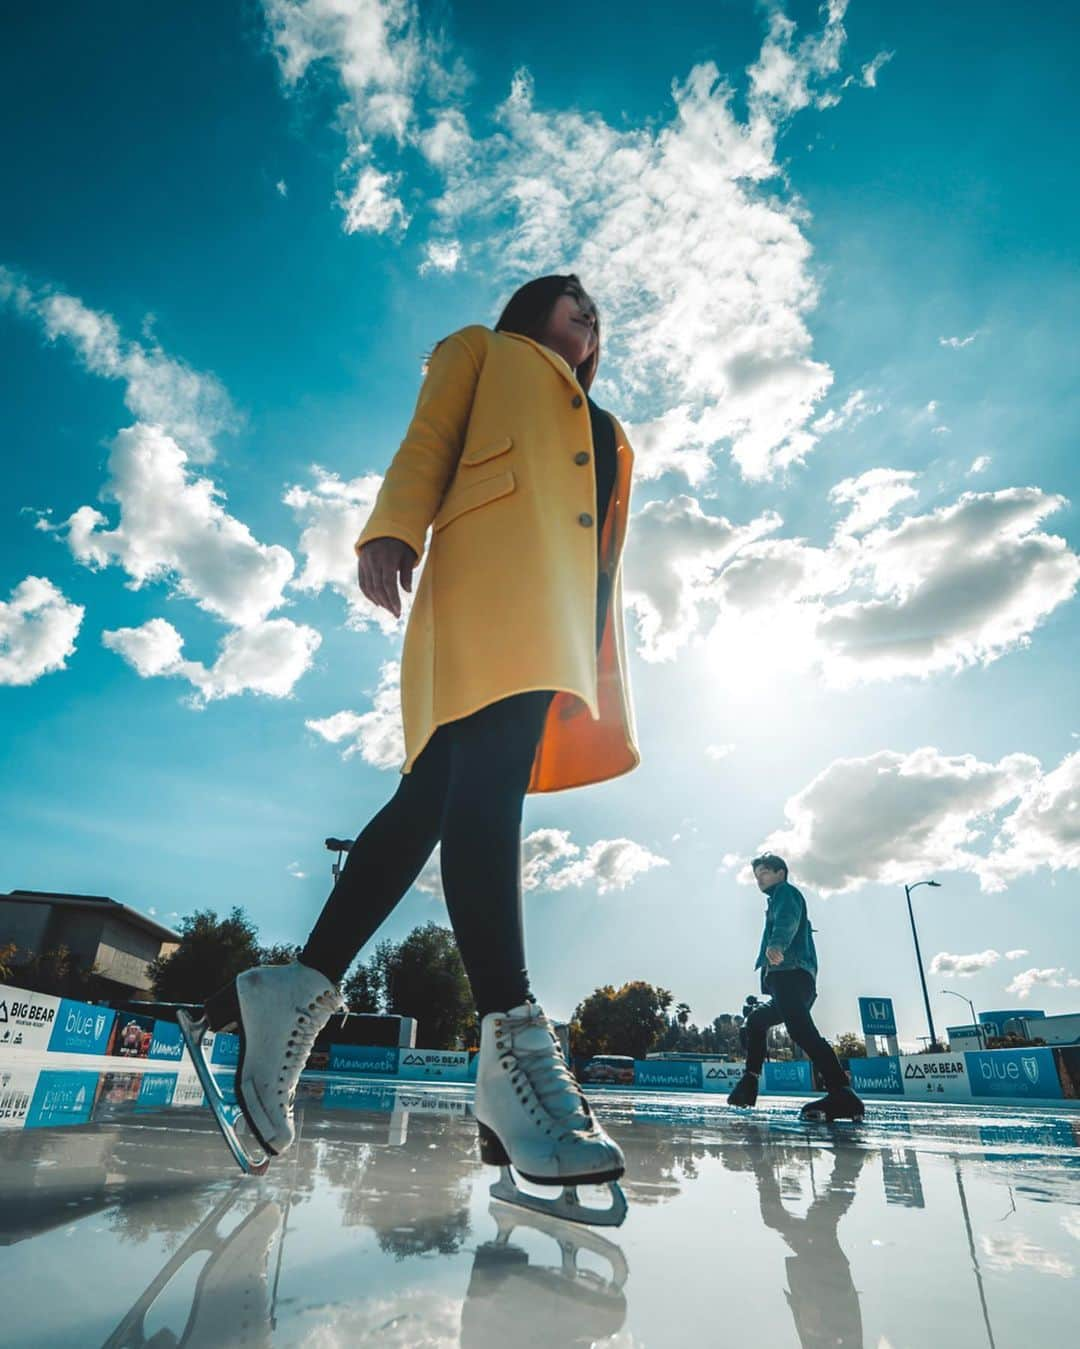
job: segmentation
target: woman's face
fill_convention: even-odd
[[[559,353],[574,370],[589,358],[597,343],[597,317],[595,305],[587,294],[578,287],[571,285],[557,300],[551,311],[540,342]]]

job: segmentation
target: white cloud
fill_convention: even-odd
[[[873,88],[877,87],[877,76],[883,66],[893,59],[894,51],[881,51],[871,61],[863,67],[861,73],[861,82],[864,87]]]
[[[1072,1264],[1058,1255],[1035,1244],[1023,1233],[1004,1235],[984,1236],[979,1239],[988,1264],[999,1269],[1008,1270],[1020,1267],[1026,1267],[1045,1274],[1071,1279],[1075,1272]]]
[[[669,865],[668,861],[630,839],[598,840],[584,849],[572,841],[568,830],[542,829],[533,832],[523,842],[523,889],[543,889],[555,891],[595,884],[599,894],[626,889],[640,875],[655,868]]]
[[[992,948],[981,952],[962,955],[957,955],[941,952],[935,954],[930,963],[931,974],[952,975],[963,978],[972,977],[979,972],[990,967],[1001,959],[1001,954]]]
[[[329,586],[344,599],[348,607],[347,626],[358,631],[375,623],[387,635],[400,629],[400,622],[365,599],[357,586],[356,563],[353,545],[370,513],[382,481],[379,475],[369,473],[348,481],[315,465],[312,469],[314,484],[311,488],[295,485],[288,488],[282,498],[303,525],[299,546],[304,562],[303,570],[293,583],[295,589],[314,594]],[[412,600],[406,595],[407,607]]]
[[[1006,992],[1014,995],[1020,1000],[1026,1000],[1036,986],[1055,988],[1066,987],[1066,971],[1064,967],[1044,968],[1033,967],[1016,974],[1006,988]]]
[[[989,466],[991,462],[991,456],[987,455],[980,455],[973,460],[968,470],[968,474],[973,476],[984,472]]]
[[[522,840],[522,888],[524,892],[558,891],[595,885],[599,894],[625,890],[641,875],[652,869],[670,865],[668,861],[630,839],[599,840],[585,847],[574,842],[568,830],[543,828],[532,832]],[[419,891],[443,898],[440,854],[438,847],[414,884]]]
[[[120,431],[113,441],[109,461],[109,476],[100,495],[119,506],[119,521],[112,529],[103,513],[90,506],[80,507],[63,526],[39,525],[49,531],[66,528],[68,545],[79,562],[91,567],[104,567],[114,562],[124,567],[135,590],[153,581],[170,581],[178,593],[193,600],[203,609],[239,626],[258,624],[283,603],[283,590],[293,573],[293,557],[283,546],[259,544],[247,526],[224,510],[221,491],[209,478],[192,475],[185,450],[160,427],[140,424]]]
[[[911,471],[877,468],[865,472],[858,477],[845,479],[831,489],[829,499],[838,504],[850,504],[851,510],[838,527],[838,532],[853,535],[864,533],[872,526],[889,517],[899,504],[917,497],[919,491],[911,484],[918,475]]]
[[[640,655],[649,661],[670,660],[692,642],[704,642],[716,655],[716,678],[729,682],[746,673],[730,653],[751,648],[767,630],[785,630],[789,654],[806,669],[818,665],[827,684],[837,687],[904,677],[922,678],[990,662],[1029,642],[1032,631],[1055,609],[1072,597],[1080,580],[1080,560],[1062,538],[1039,531],[1043,519],[1063,508],[1065,500],[1030,487],[961,496],[954,504],[886,526],[881,517],[915,494],[910,474],[892,470],[873,470],[833,488],[832,499],[851,503],[851,512],[825,549],[800,540],[772,537],[784,522],[770,511],[744,527],[704,512],[696,499],[687,495],[649,504],[636,516],[626,555],[627,604],[637,618]]]
[[[298,862],[294,861],[288,864],[287,871],[290,875],[297,879],[306,879],[308,874],[300,866]]]
[[[979,334],[975,331],[965,337],[952,336],[939,338],[940,345],[954,349],[961,349],[966,347],[973,343]]]
[[[465,245],[445,242],[461,222],[483,236],[473,247],[500,289],[528,275],[568,265],[586,275],[603,308],[608,366],[618,371],[627,421],[658,428],[655,454],[646,434],[645,472],[670,466],[702,482],[710,454],[726,446],[746,478],[765,478],[805,459],[819,435],[862,410],[851,398],[841,413],[826,414],[818,431],[808,425],[833,376],[825,364],[814,360],[805,316],[817,301],[802,204],[762,190],[770,182],[785,186],[775,144],[781,127],[801,108],[832,106],[851,79],[842,78],[845,0],[830,0],[819,29],[802,34],[775,8],[758,57],[747,72],[745,121],[739,119],[734,92],[712,62],[698,65],[672,87],[676,113],[666,125],[611,126],[595,113],[537,109],[530,73],[518,70],[486,136],[471,133],[461,97],[470,78],[413,0],[263,0],[284,83],[292,89],[317,66],[331,71],[346,100],[337,120],[345,135],[348,185],[338,196],[347,229],[383,232],[408,228],[412,167],[442,176],[444,191],[429,201],[432,233],[422,271],[466,265]],[[689,406],[699,410],[689,438],[663,422]],[[888,52],[862,68],[861,84],[871,88]]]
[[[812,429],[817,435],[822,436],[859,423],[868,417],[881,413],[884,409],[884,405],[880,403],[872,404],[867,401],[867,396],[864,390],[858,389],[853,392],[839,409],[831,409],[813,421]]]
[[[1005,952],[1005,958],[1010,961],[1022,958],[1031,953],[1025,948],[1017,948]]]
[[[460,242],[456,240],[429,240],[425,248],[425,257],[419,269],[421,276],[433,271],[443,274],[448,274],[457,270],[461,262],[462,252]]]
[[[222,432],[237,429],[241,422],[223,386],[213,375],[195,371],[182,362],[166,355],[159,346],[124,340],[115,321],[109,314],[91,310],[77,297],[33,284],[9,269],[0,266],[0,301],[10,303],[18,314],[38,320],[50,342],[67,341],[88,372],[124,383],[125,406],[141,421],[161,427],[164,433],[183,443],[187,456],[194,462],[207,462],[215,456],[214,438]]]
[[[1067,756],[1058,767],[1032,784],[1017,808],[1003,824],[989,868],[990,873],[1001,886],[1016,876],[1029,873],[1044,865],[1052,870],[1080,868],[1080,751]]]
[[[708,758],[715,762],[719,762],[729,757],[734,751],[736,747],[734,743],[708,745],[705,752]]]
[[[982,875],[984,888],[994,888],[992,878],[985,874],[986,861],[972,848],[998,812],[1017,799],[1040,773],[1037,759],[1020,753],[1003,757],[997,764],[981,762],[971,755],[948,756],[929,746],[907,754],[884,751],[862,758],[837,759],[785,803],[788,827],[770,834],[763,846],[788,858],[807,882],[825,894],[857,890],[869,882],[896,885],[940,871],[971,871]]]
[[[67,659],[74,653],[76,640],[85,612],[84,607],[73,603],[48,579],[32,575],[26,577],[13,590],[9,601],[0,601],[0,686],[27,686],[48,673],[66,668]]]
[[[364,714],[344,709],[324,719],[306,720],[306,727],[334,745],[347,742],[343,753],[345,759],[359,753],[363,761],[379,769],[399,769],[406,758],[400,703],[400,666],[398,662],[385,662],[380,669],[379,684],[373,696],[373,708]]]
[[[280,196],[287,197],[288,193],[287,183],[283,180],[278,180],[275,185],[275,187]]]
[[[315,630],[284,619],[271,619],[227,632],[220,643],[219,654],[212,667],[183,658],[183,638],[169,622],[156,618],[136,628],[124,628],[102,632],[102,644],[121,655],[141,677],[179,677],[187,680],[195,689],[188,702],[195,707],[203,707],[209,702],[250,691],[278,698],[289,696],[298,680],[310,667],[322,639]]]

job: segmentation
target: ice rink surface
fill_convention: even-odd
[[[473,1349],[590,1345],[664,1349],[686,1346],[866,1346],[870,1349],[1024,1349],[1077,1342],[1076,1274],[1080,1266],[1080,1111],[872,1103],[862,1125],[799,1124],[797,1100],[770,1098],[754,1113],[732,1111],[715,1096],[608,1089],[590,1092],[598,1114],[626,1152],[629,1214],[621,1229],[593,1230],[510,1208],[488,1197],[496,1172],[479,1162],[470,1087],[311,1075],[301,1085],[299,1145],[258,1180],[239,1175],[189,1073],[54,1062],[0,1062],[0,1264],[4,1293],[0,1343],[21,1349],[261,1346],[469,1346]]]

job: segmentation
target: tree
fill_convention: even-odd
[[[96,968],[87,969],[65,944],[40,953],[25,963],[12,969],[11,978],[16,985],[38,993],[75,999],[85,999],[94,996],[97,990]]]
[[[676,1007],[675,1012],[675,1018],[680,1026],[685,1028],[688,1022],[691,1011],[689,1005],[684,1002],[680,1002]]]
[[[671,992],[642,981],[632,981],[616,990],[610,985],[597,989],[576,1008],[571,1028],[572,1052],[576,1055],[589,1056],[603,1053],[629,1055],[642,1059],[666,1031],[668,1024],[664,1014],[672,1001]]]
[[[857,1033],[849,1031],[841,1034],[834,1039],[833,1046],[838,1057],[843,1058],[865,1058],[867,1054],[865,1042]]]
[[[174,953],[151,962],[149,969],[155,998],[160,1001],[200,1004],[244,970],[260,963],[262,954],[257,941],[257,930],[242,908],[234,907],[227,918],[219,920],[216,911],[203,910],[187,916],[179,922],[181,941]]]
[[[475,1020],[475,1008],[469,983],[452,931],[432,921],[415,929],[396,945],[388,941],[379,944],[373,956],[374,969],[381,980],[388,1014],[416,1017],[418,1048],[452,1048],[467,1035],[471,1022]]]
[[[373,961],[369,963],[358,963],[343,985],[342,991],[347,1007],[351,1013],[365,1014],[376,1014],[381,1011],[383,998],[383,983],[378,969]]]
[[[262,965],[282,965],[290,963],[298,959],[302,948],[298,945],[286,944],[274,944],[268,947],[260,947],[258,953],[258,963]]]
[[[16,943],[9,942],[0,946],[0,982],[5,983],[11,982],[15,965],[15,959],[18,949]]]

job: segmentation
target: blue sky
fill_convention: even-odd
[[[746,883],[745,859],[764,843],[784,850],[812,903],[822,963],[820,1021],[830,1033],[855,1026],[858,994],[893,996],[905,1041],[925,1033],[901,883],[936,876],[943,888],[916,892],[937,1024],[967,1020],[950,987],[985,1007],[1075,1008],[1080,968],[1074,899],[1079,863],[1077,400],[1070,337],[1078,301],[1068,89],[1076,53],[1066,12],[882,4],[687,6],[626,21],[624,5],[554,6],[492,22],[490,6],[265,1],[260,5],[66,6],[63,23],[25,11],[0,55],[9,206],[0,222],[0,313],[6,526],[0,535],[3,886],[105,893],[168,921],[197,907],[247,906],[267,941],[302,940],[328,888],[327,834],[353,834],[395,787],[398,630],[356,596],[349,548],[411,413],[423,353],[448,330],[493,319],[515,285],[545,271],[578,269],[600,305],[607,335],[597,398],[626,424],[640,467],[626,561],[627,619],[643,767],[620,782],[527,803],[528,945],[535,989],[562,1015],[597,984],[643,978],[665,985],[706,1021],[750,992],[762,901]],[[432,868],[382,931],[393,938],[445,911]]]

